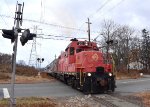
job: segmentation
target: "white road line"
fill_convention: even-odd
[[[4,99],[5,98],[10,98],[10,96],[7,88],[3,88]]]
[[[141,80],[131,81],[121,82],[119,82],[124,84],[129,83],[134,83],[138,82],[149,81],[150,79],[145,79],[147,80]]]

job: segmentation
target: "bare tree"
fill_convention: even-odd
[[[116,32],[118,28],[118,27],[117,23],[116,25],[114,21],[110,20],[106,21],[108,20],[104,20],[104,22],[102,24],[102,29],[101,33],[103,36],[105,41],[110,40],[115,38]]]
[[[105,52],[106,52],[106,56],[105,56],[107,60],[108,58],[109,60],[110,54],[109,56],[108,52],[110,48],[111,43],[112,45],[112,41],[115,37],[118,26],[118,25],[113,22],[115,21],[109,20],[104,20],[104,22],[102,24],[102,29],[101,33],[103,37],[102,41],[103,45],[104,45],[107,47],[102,50]],[[106,60],[106,63],[110,63],[108,62],[110,61]]]
[[[130,56],[131,48],[131,41],[133,37],[131,36],[134,34],[134,30],[128,26],[123,26],[115,24],[114,22],[109,20],[107,22],[106,19],[102,25],[103,29],[102,27],[102,32],[104,39],[102,40],[106,42],[105,44],[109,42],[107,41],[114,40],[112,41],[117,40],[118,42],[119,43],[112,46],[111,46],[110,42],[107,46],[106,50],[107,54],[109,49],[113,49],[113,57],[115,61],[117,69],[119,70],[120,69],[122,70],[124,68],[128,70],[129,72],[129,66],[126,65],[128,65],[130,61],[130,57],[128,56]]]
[[[25,66],[26,64],[24,60],[18,60],[17,64],[18,62],[18,65]]]
[[[11,55],[2,53],[0,53],[0,64],[10,64],[11,62]]]

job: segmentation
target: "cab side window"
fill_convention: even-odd
[[[74,55],[74,47],[70,47],[70,55]]]

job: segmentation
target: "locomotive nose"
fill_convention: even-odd
[[[96,71],[96,67],[101,66],[103,66],[103,62],[101,53],[97,51],[83,51],[81,52],[76,54],[76,62],[79,66],[80,63],[80,67],[85,68],[85,70],[84,68],[85,72],[95,72]]]

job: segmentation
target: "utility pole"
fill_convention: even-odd
[[[88,37],[90,43],[90,24],[93,24],[89,21],[89,17],[88,19],[88,22],[86,22],[88,25],[88,29],[87,33],[88,31]]]
[[[18,37],[18,33],[21,33],[22,30],[24,30],[24,31],[21,36],[20,39],[22,46],[24,46],[27,42],[29,40],[33,40],[34,37],[36,37],[36,34],[32,33],[31,34],[29,29],[22,29],[19,27],[22,26],[22,22],[23,14],[24,2],[22,6],[22,4],[18,4],[18,2],[17,2],[15,15],[14,26],[12,30],[2,29],[2,33],[3,31],[2,35],[4,38],[11,39],[11,43],[14,43],[12,57],[12,69],[11,84],[10,102],[10,107],[16,107],[16,100],[14,94],[15,79],[16,67],[16,63],[17,49]]]
[[[12,60],[13,58],[12,63],[12,70],[11,85],[11,95],[10,102],[11,100],[10,104],[11,103],[10,107],[15,107],[16,105],[16,100],[14,96],[14,91],[15,79],[16,65],[16,61],[17,49],[18,35],[18,31],[20,30],[20,26],[22,23],[22,13],[23,11],[22,4],[18,4],[17,2],[15,17],[16,15],[15,20],[16,23],[14,31],[15,35],[15,39],[16,37],[15,42],[13,47]],[[24,7],[24,2],[23,5]],[[22,12],[21,10],[22,7]]]

